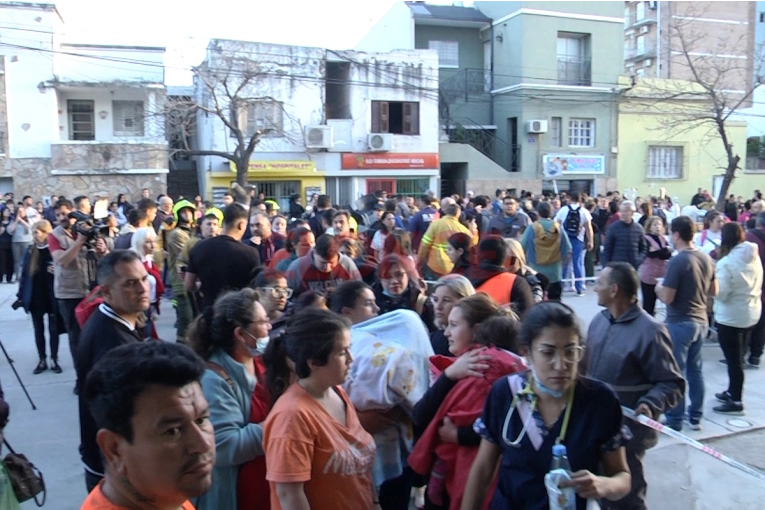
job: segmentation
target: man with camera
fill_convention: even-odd
[[[87,250],[86,244],[89,237],[75,228],[76,221],[72,218],[73,204],[69,200],[63,199],[57,202],[55,206],[58,225],[49,235],[48,240],[49,249],[54,262],[54,293],[69,339],[70,352],[74,361],[77,350],[81,329],[75,317],[75,309],[80,302],[89,292],[91,283],[88,269]],[[96,258],[103,257],[108,251],[105,241],[100,238],[93,241],[93,248]],[[73,391],[77,394],[77,385]]]

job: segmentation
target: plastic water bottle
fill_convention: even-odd
[[[550,510],[576,510],[576,490],[572,487],[560,487],[561,483],[571,480],[571,468],[567,456],[567,451],[565,445],[553,445],[553,458],[550,472],[545,477],[545,484],[548,494]]]

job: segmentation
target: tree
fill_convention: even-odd
[[[235,165],[237,183],[243,188],[247,187],[249,163],[253,153],[263,138],[274,132],[283,135],[281,122],[270,122],[267,115],[262,115],[263,109],[279,109],[279,119],[284,113],[282,104],[265,93],[264,80],[269,73],[261,69],[261,63],[245,57],[225,55],[218,52],[213,59],[209,58],[194,70],[195,93],[194,97],[174,97],[166,103],[164,114],[168,122],[168,130],[176,152],[180,151],[187,156],[215,156],[226,159]],[[211,116],[220,120],[231,136],[233,149],[228,151],[193,148],[194,131],[199,115]]]
[[[710,24],[697,21],[700,14],[691,6],[682,16],[673,16],[669,26],[666,52],[668,65],[672,70],[672,76],[686,79],[691,82],[689,87],[656,86],[652,95],[657,102],[673,103],[672,115],[662,122],[662,128],[674,134],[690,131],[701,126],[709,127],[710,143],[719,143],[724,147],[725,159],[721,167],[725,171],[716,206],[722,211],[728,191],[745,156],[746,146],[736,147],[733,143],[726,123],[743,110],[751,106],[754,92],[763,82],[763,57],[761,48],[755,49],[754,59],[731,58],[726,54],[731,52],[731,48],[754,48],[751,34],[746,25],[728,30],[727,35],[717,38],[717,50],[710,50],[710,41],[714,40],[708,32]]]

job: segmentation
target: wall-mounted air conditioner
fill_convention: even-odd
[[[648,67],[652,66],[652,59],[645,59],[643,63],[644,67]]]
[[[649,32],[649,28],[648,26],[644,26],[640,28],[640,33],[643,34],[647,34]]]
[[[333,144],[332,127],[321,125],[316,126],[306,126],[305,130],[306,148],[313,149],[327,149],[331,148]]]
[[[529,120],[527,123],[527,133],[532,134],[548,133],[548,120]]]
[[[368,147],[369,151],[378,152],[382,152],[389,151],[393,149],[393,135],[388,133],[377,133],[373,134],[368,134]]]

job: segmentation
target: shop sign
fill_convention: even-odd
[[[550,154],[542,156],[542,164],[545,169],[559,166],[561,174],[605,174],[605,157],[597,155]]]
[[[383,170],[387,169],[391,170],[396,169],[439,169],[439,157],[438,153],[344,153],[342,156],[341,165],[342,169],[378,169]]]
[[[316,170],[315,162],[302,160],[294,161],[284,160],[286,161],[249,161],[248,172],[277,172],[281,171],[300,172],[312,172]],[[230,168],[232,172],[236,172],[236,166],[234,162],[230,162]]]

